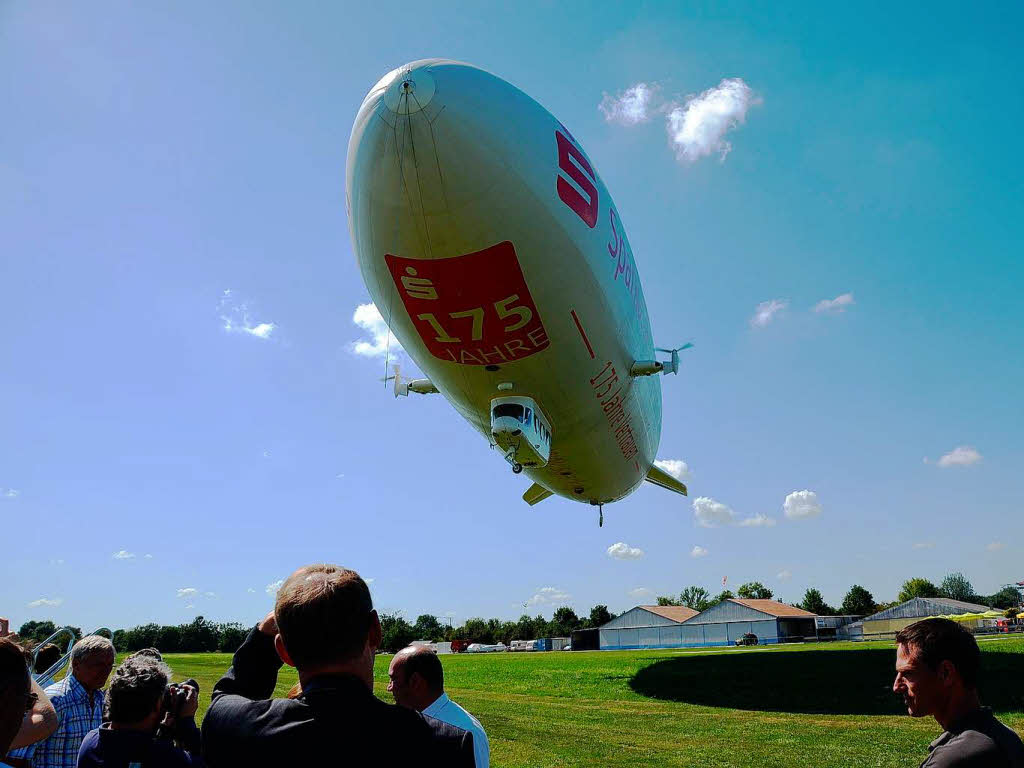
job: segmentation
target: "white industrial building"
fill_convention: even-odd
[[[648,605],[635,607],[600,627],[600,646],[601,650],[680,647],[682,643],[682,636],[681,626],[686,620],[698,614],[695,610],[682,606],[652,606]]]

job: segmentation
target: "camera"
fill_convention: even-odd
[[[199,691],[199,683],[194,679],[191,678],[181,683],[172,683],[167,685],[164,691],[163,698],[163,704],[165,715],[176,719],[179,715],[188,697],[188,688],[194,689],[197,696]]]

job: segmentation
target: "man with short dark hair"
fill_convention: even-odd
[[[20,646],[5,637],[0,637],[0,768],[9,768],[8,764],[1,761],[21,729],[27,713],[31,711],[36,702],[35,695],[31,687],[31,680],[24,652]]]
[[[287,579],[278,592],[274,611],[252,630],[233,658],[232,666],[214,688],[212,703],[202,726],[204,758],[212,768],[306,765],[440,766],[466,768],[473,766],[472,734],[373,697],[374,656],[381,641],[381,627],[366,583],[353,571],[331,565],[314,565],[300,568]],[[282,661],[297,668],[302,691],[296,699],[272,699]]]
[[[1024,768],[1024,747],[1019,736],[995,718],[990,709],[981,706],[977,686],[980,663],[980,651],[972,634],[953,620],[933,618],[916,622],[897,633],[896,677],[892,689],[902,697],[910,715],[916,717],[932,715],[945,732],[929,745],[929,757],[922,763],[922,768],[951,768],[958,766],[1005,768]]]
[[[71,670],[65,679],[47,687],[45,691],[55,709],[60,721],[58,728],[51,736],[37,745],[13,752],[10,756],[30,760],[33,768],[75,768],[80,746],[87,733],[102,724],[104,704],[103,688],[112,669],[115,657],[114,647],[109,639],[96,635],[83,637],[73,646],[71,657]]]
[[[485,731],[477,719],[448,696],[444,690],[443,667],[435,651],[427,646],[410,646],[398,652],[391,661],[388,672],[389,678],[388,690],[391,691],[396,703],[452,725],[465,729],[473,734],[476,768],[489,768],[489,744]]]
[[[141,765],[147,768],[187,768],[201,765],[201,739],[194,718],[199,703],[197,690],[189,685],[168,689],[171,676],[170,669],[163,663],[151,657],[136,654],[126,659],[115,671],[107,695],[107,722],[87,734],[79,751],[77,768],[128,768]],[[171,738],[156,738],[161,721],[165,724],[167,733],[184,746],[179,749]]]

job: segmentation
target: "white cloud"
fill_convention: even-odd
[[[136,555],[132,553],[125,550],[120,550],[112,555],[112,559],[123,560],[128,560],[135,559]]]
[[[557,602],[563,602],[570,599],[571,595],[558,588],[552,587],[544,587],[540,589],[531,597],[526,602],[526,606],[536,606],[550,604]]]
[[[939,458],[937,462],[938,466],[944,468],[959,466],[969,466],[979,463],[983,457],[974,447],[965,445],[957,447],[948,453]]]
[[[654,591],[650,589],[642,587],[639,587],[629,590],[628,594],[635,599],[639,600],[651,597],[654,595]]]
[[[665,459],[654,461],[655,466],[664,471],[681,482],[687,482],[692,479],[692,473],[689,467],[685,461],[677,459]]]
[[[371,336],[371,341],[363,340],[353,342],[352,350],[355,354],[367,357],[383,357],[387,355],[391,358],[402,349],[397,339],[389,330],[387,325],[377,307],[372,303],[358,305],[353,314],[353,322]]]
[[[698,96],[690,97],[684,105],[675,105],[670,108],[667,118],[667,128],[670,144],[680,162],[691,164],[703,157],[718,153],[723,163],[732,146],[724,137],[726,133],[744,123],[750,107],[762,102],[742,79],[722,79],[718,86],[705,91]]]
[[[777,574],[777,579],[784,581],[788,581],[792,578],[792,574],[790,570],[785,569]]]
[[[184,606],[184,610],[190,610],[195,608],[194,604],[188,604]]]
[[[10,488],[0,488],[0,494],[5,498],[13,499],[18,497],[20,495],[20,491],[16,489]]]
[[[736,516],[730,507],[709,497],[697,497],[692,503],[695,516],[699,525],[703,527],[715,527],[732,524]]]
[[[265,586],[265,590],[268,595],[275,596],[283,584],[285,579],[280,579]]]
[[[278,326],[272,322],[261,322],[253,319],[247,302],[237,300],[231,289],[226,289],[222,293],[218,306],[218,310],[223,329],[230,333],[243,333],[264,340],[268,339]]]
[[[751,327],[758,328],[762,328],[768,325],[775,317],[779,313],[788,307],[788,300],[773,299],[758,304],[753,315],[750,320]]]
[[[700,558],[705,557],[708,553],[707,549],[699,545],[695,545],[690,553],[691,557],[696,558]]]
[[[55,607],[60,606],[63,602],[63,598],[55,598],[51,599],[45,598],[41,598],[28,603],[26,607],[33,608],[46,606],[47,607]]]
[[[819,301],[812,310],[817,313],[831,313],[836,314],[844,312],[847,307],[855,303],[854,298],[852,293],[846,293],[840,295],[833,299],[827,299]]]
[[[250,587],[250,588],[247,589],[247,593],[253,594],[257,593],[255,589]]]
[[[211,591],[208,591],[204,593],[206,597],[214,598],[217,597],[215,593]]]
[[[607,555],[612,558],[622,560],[629,560],[640,559],[645,555],[642,549],[630,546],[624,542],[618,542],[607,548]]]
[[[819,516],[822,512],[822,507],[815,492],[806,490],[789,493],[784,501],[783,508],[785,516],[790,519],[805,519]]]
[[[607,122],[616,123],[624,125],[634,125],[645,122],[650,119],[652,111],[652,100],[658,89],[656,85],[640,82],[628,88],[614,97],[605,92],[599,107]]]
[[[198,589],[191,587],[186,588],[179,588],[177,591],[177,598],[192,598],[198,595]]]
[[[921,542],[916,542],[911,546],[915,550],[933,549],[937,544],[933,541],[923,541]]]
[[[52,566],[59,566],[64,564],[65,560],[62,558],[51,558],[48,563]]]
[[[144,555],[144,559],[153,559],[153,555],[149,553],[147,553]]]
[[[991,552],[994,552],[1002,550],[1005,548],[1005,544],[1000,541],[993,541],[987,545],[986,549]]]
[[[777,523],[776,519],[763,514],[758,514],[756,515],[745,518],[737,523],[740,527],[774,527]]]

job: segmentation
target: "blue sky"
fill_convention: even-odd
[[[0,513],[4,526],[0,609],[15,622],[48,617],[86,627],[209,618],[253,622],[271,606],[267,587],[304,562],[344,563],[369,577],[378,607],[406,614],[511,616],[605,603],[617,611],[694,583],[717,589],[757,578],[793,602],[811,585],[835,603],[855,581],[888,600],[906,578],[962,570],[982,593],[1024,576],[1022,466],[1024,164],[1017,149],[1024,108],[1020,5],[988,6],[983,16],[956,5],[855,7],[592,3],[373,5],[184,2],[164,5],[0,3],[0,321]],[[394,401],[380,382],[384,360],[355,355],[354,309],[369,300],[352,254],[344,208],[344,164],[351,122],[366,91],[385,71],[428,55],[461,59],[493,71],[529,93],[571,129],[601,172],[629,233],[659,344],[694,342],[678,377],[665,377],[662,458],[687,462],[690,500],[650,487],[607,509],[602,530],[592,509],[555,498],[529,509],[519,498],[526,487],[440,397]],[[633,127],[607,121],[597,105],[641,82],[656,85],[662,105],[681,105],[727,78],[741,78],[754,95],[744,123],[724,135],[732,151],[680,162],[670,147],[663,112]],[[693,503],[699,496],[729,506],[737,518],[768,516],[775,526],[699,526]],[[787,495],[813,490],[821,514],[794,520],[782,512]],[[763,327],[751,323],[759,304],[786,304]],[[849,294],[841,311],[814,312],[818,302]],[[620,541],[643,556],[616,560],[606,550]]]

